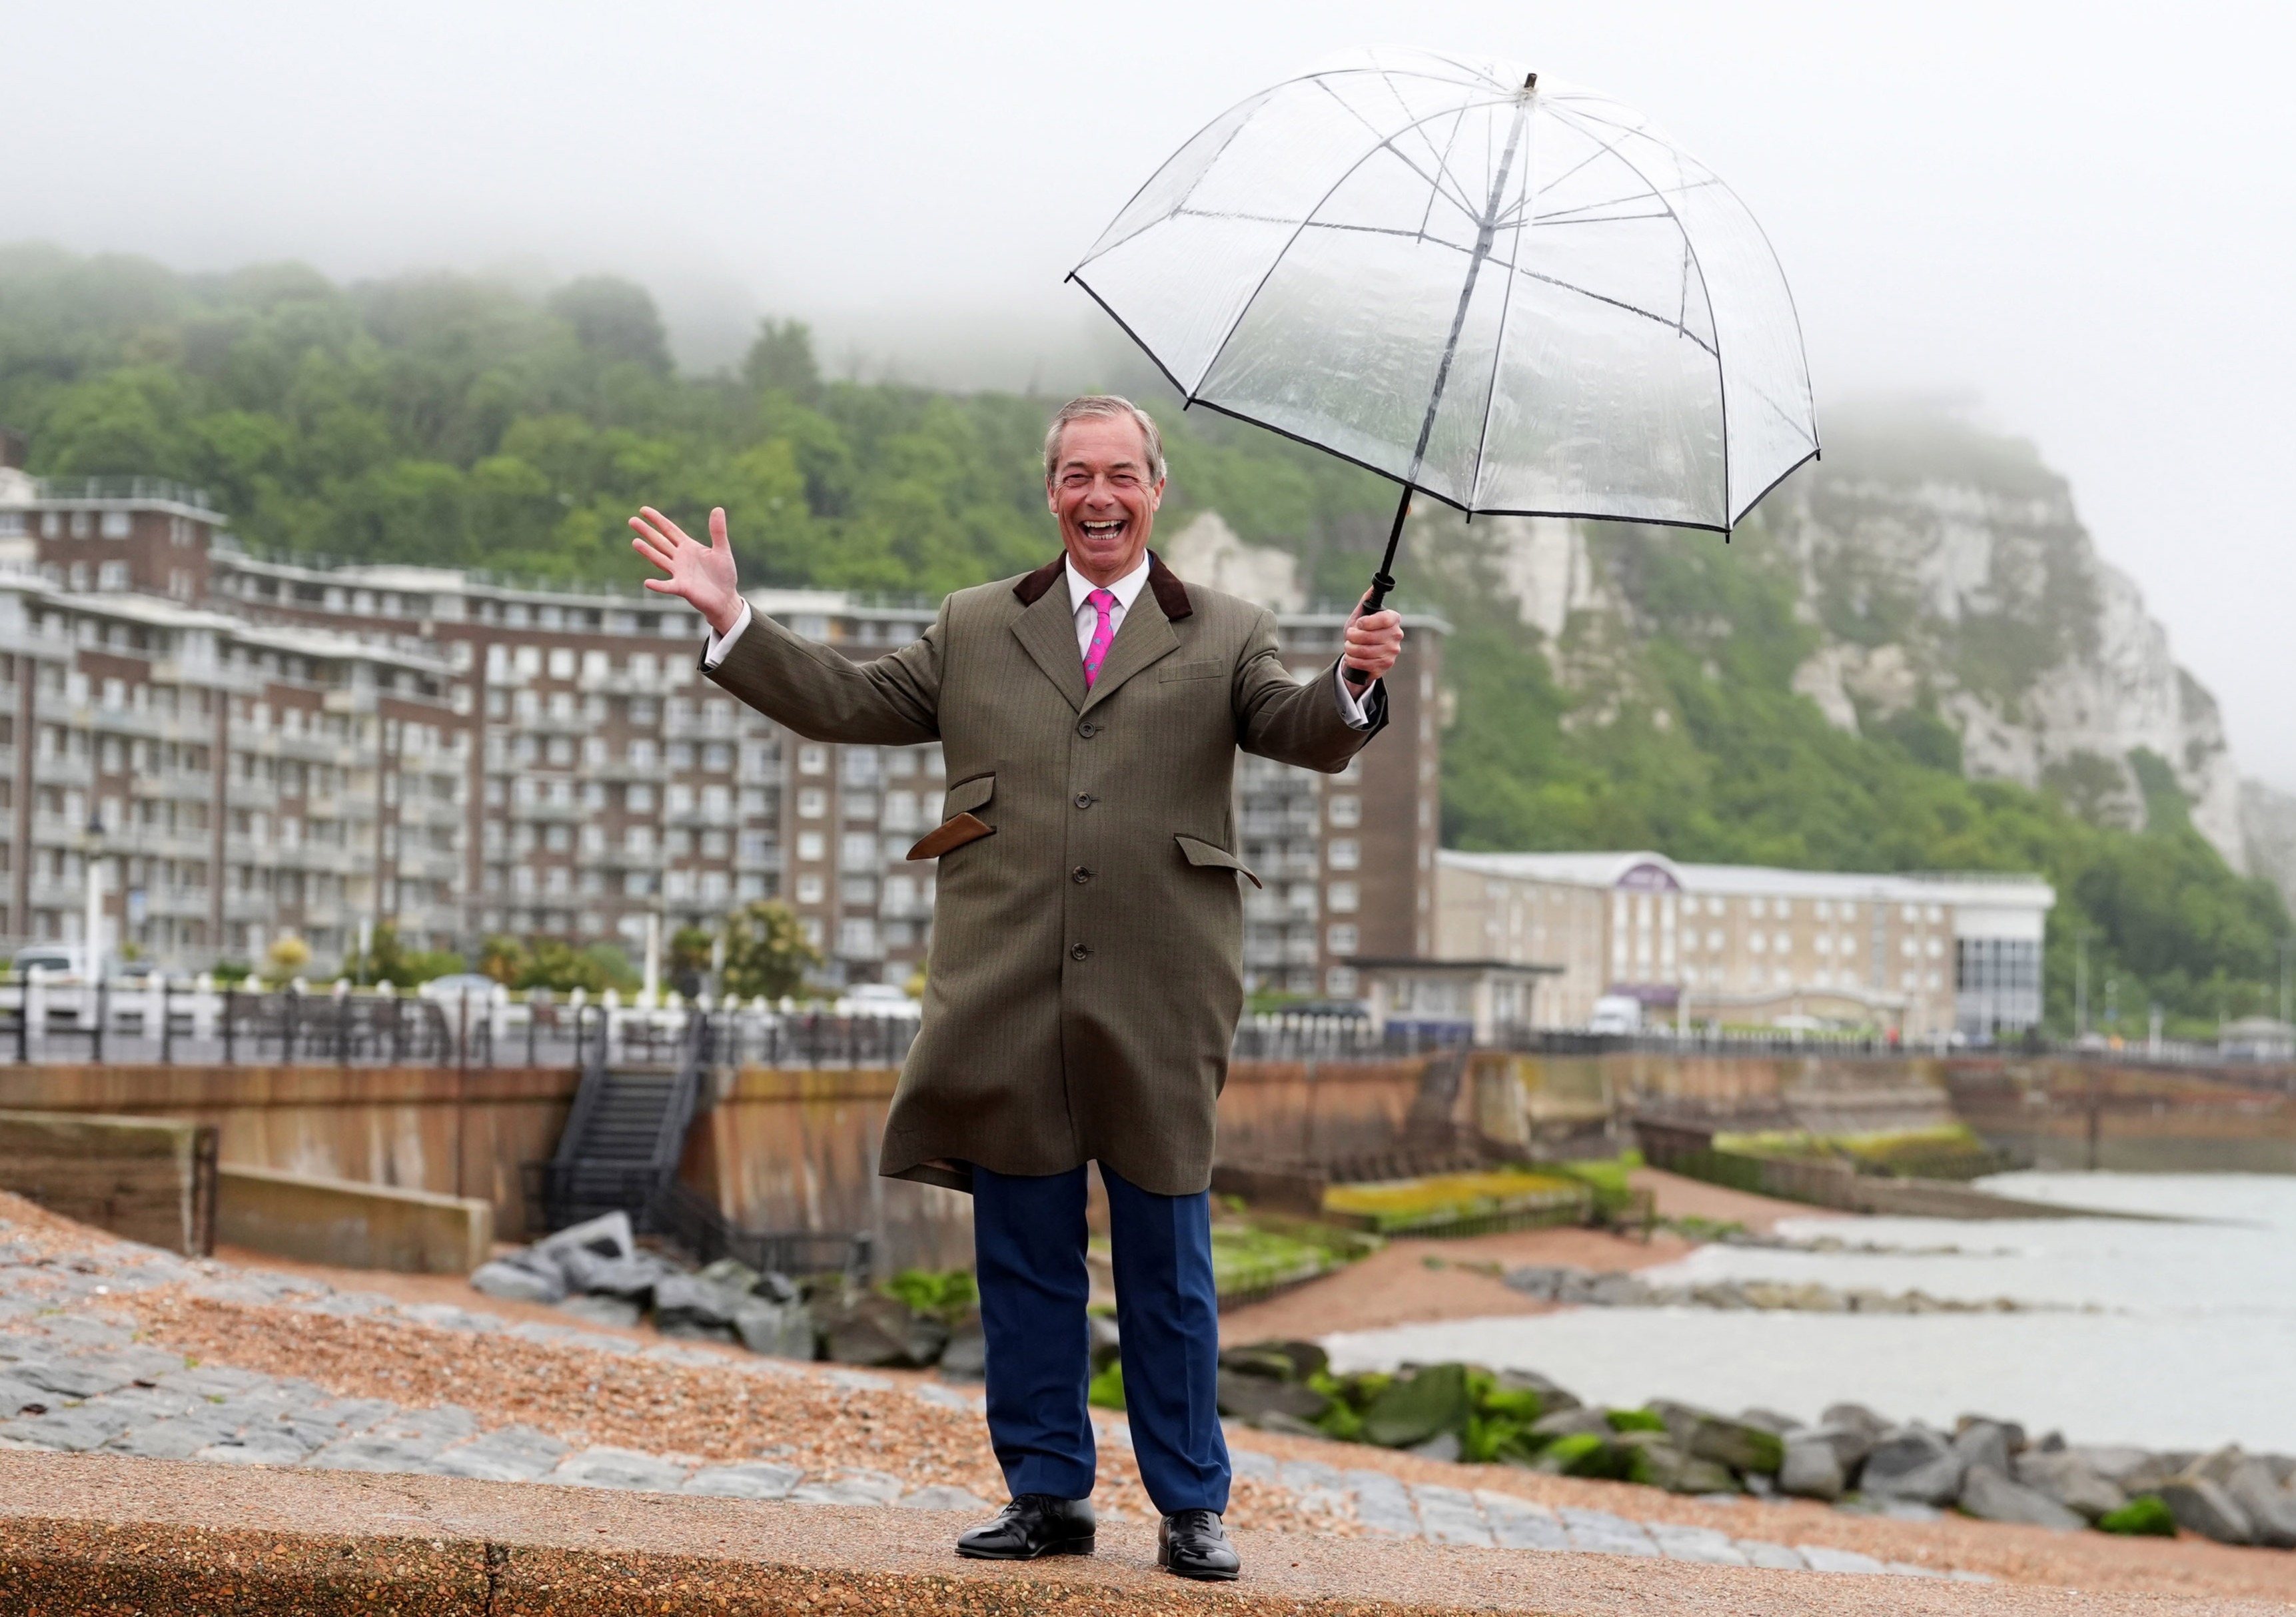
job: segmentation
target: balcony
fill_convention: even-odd
[[[171,833],[155,826],[129,826],[110,834],[106,840],[106,852],[116,855],[201,859],[210,857],[213,850],[213,833],[202,830],[180,830]]]
[[[84,755],[77,757],[45,752],[35,756],[32,776],[36,784],[62,787],[92,788],[94,776],[91,759]]]
[[[522,734],[544,736],[585,737],[595,733],[601,721],[577,715],[561,717],[539,712],[529,715],[514,717],[507,721],[489,720],[487,726],[490,732],[514,735]]]
[[[77,910],[86,900],[86,889],[84,882],[58,877],[35,875],[29,885],[29,902],[36,907],[50,907]]]
[[[198,803],[204,805],[212,801],[216,784],[215,776],[209,773],[177,770],[137,774],[131,779],[130,796],[135,799]]]
[[[145,889],[146,914],[152,918],[205,919],[210,912],[210,891],[203,887],[170,886]]]
[[[554,803],[537,800],[512,803],[507,811],[507,817],[513,821],[552,824],[570,824],[583,818],[586,812],[578,803]]]
[[[291,847],[273,846],[265,861],[274,868],[313,873],[350,874],[358,863],[357,857],[347,847],[306,842]]]

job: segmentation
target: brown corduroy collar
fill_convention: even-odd
[[[1193,607],[1184,583],[1168,569],[1152,549],[1149,554],[1148,583],[1167,619],[1173,621],[1192,616]],[[1062,578],[1066,558],[1064,554],[1016,581],[1013,593],[1025,605],[1032,605]]]

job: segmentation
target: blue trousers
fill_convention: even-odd
[[[1093,1490],[1096,1455],[1086,1399],[1090,1369],[1086,1314],[1086,1169],[1046,1177],[1004,1176],[973,1167],[974,1232],[986,1351],[987,1411],[992,1442],[1010,1491],[1082,1499]],[[1128,1421],[1144,1486],[1160,1513],[1227,1507],[1231,1470],[1217,1410],[1218,1306],[1211,1264],[1208,1193],[1168,1197],[1137,1188],[1102,1164],[1110,1208],[1120,1350]]]

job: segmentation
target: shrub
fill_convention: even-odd
[[[880,1287],[884,1294],[898,1299],[916,1313],[932,1316],[954,1326],[978,1305],[979,1295],[974,1276],[968,1270],[931,1271],[912,1268],[897,1275]]]
[[[2096,1526],[2103,1531],[2128,1536],[2147,1536],[2177,1537],[2177,1529],[2174,1515],[2165,1502],[2158,1495],[2147,1493],[2139,1496],[2098,1519]]]
[[[1668,1430],[1665,1420],[1648,1408],[1607,1410],[1604,1416],[1613,1431],[1620,1432],[1664,1432]]]

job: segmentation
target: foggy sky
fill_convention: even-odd
[[[1452,0],[950,6],[509,4],[63,5],[0,0],[10,95],[0,119],[0,238],[144,253],[185,269],[294,257],[341,278],[440,266],[496,270],[537,285],[592,270],[627,274],[655,290],[686,362],[711,366],[738,353],[760,313],[810,319],[831,371],[970,385],[1083,384],[1111,367],[1109,327],[1062,276],[1154,166],[1222,108],[1339,47],[1384,41],[1511,58],[1636,104],[1729,180],[1772,235],[1800,307],[1819,404],[1908,390],[1976,399],[1982,421],[2030,437],[2064,474],[2104,554],[2136,578],[2181,660],[2219,697],[2244,771],[2296,790],[2290,390],[2296,382],[2296,108],[2284,83],[2296,11],[2262,4],[1649,3]]]

